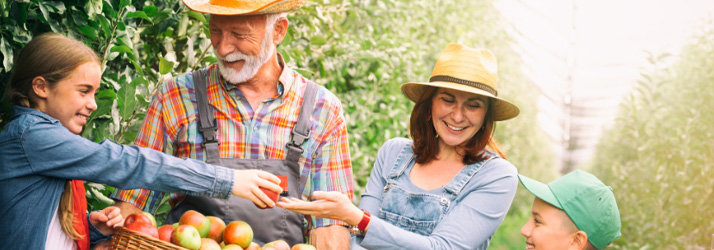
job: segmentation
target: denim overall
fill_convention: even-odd
[[[286,144],[288,151],[285,159],[254,159],[220,158],[218,150],[217,131],[213,114],[213,107],[209,105],[207,101],[205,71],[201,70],[193,72],[193,74],[200,123],[198,128],[204,139],[203,146],[207,156],[207,163],[239,170],[244,169],[260,169],[276,175],[288,176],[288,189],[280,195],[301,199],[299,182],[300,178],[300,168],[298,161],[303,151],[301,145],[309,139],[311,126],[310,116],[314,106],[317,90],[317,86],[314,82],[308,81],[299,117],[291,132],[291,141]],[[198,196],[186,196],[184,200],[172,209],[167,216],[167,223],[177,222],[181,215],[188,210],[194,210],[223,219],[227,224],[232,221],[239,220],[247,222],[252,228],[254,235],[253,241],[261,245],[275,240],[282,239],[292,245],[305,242],[305,234],[304,230],[306,223],[304,216],[278,207],[267,209],[260,209],[250,200],[233,196],[227,200]]]
[[[464,166],[452,180],[442,188],[427,191],[419,188],[410,181],[408,172],[414,164],[415,156],[409,143],[403,147],[389,173],[382,197],[378,217],[405,230],[425,236],[429,236],[439,222],[450,209],[457,205],[455,201],[462,189],[488,160]],[[492,156],[489,160],[495,158]]]

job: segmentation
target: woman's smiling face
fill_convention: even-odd
[[[489,104],[488,97],[466,92],[444,88],[439,88],[432,100],[432,105],[431,114],[434,127],[441,141],[447,146],[455,147],[464,144],[476,134],[481,128],[485,119]]]

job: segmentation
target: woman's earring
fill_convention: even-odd
[[[431,114],[429,114],[431,113],[427,114],[426,119],[427,121],[431,120]]]

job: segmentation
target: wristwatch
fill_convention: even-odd
[[[361,209],[364,213],[362,218],[358,224],[358,225],[354,226],[354,225],[350,226],[348,229],[351,234],[359,236],[363,236],[367,227],[370,223],[371,217],[370,213],[365,210],[366,209]]]

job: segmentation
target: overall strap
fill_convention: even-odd
[[[388,178],[395,179],[401,176],[406,170],[409,165],[414,159],[416,157],[413,152],[411,143],[406,143],[401,149],[395,160],[393,165],[388,175]]]
[[[486,150],[485,153],[491,155],[491,157],[485,160],[472,164],[467,165],[463,167],[455,177],[448,183],[444,187],[445,190],[455,196],[459,194],[460,192],[465,186],[482,167],[490,161],[496,158],[500,158],[494,154],[489,154],[490,152]]]
[[[193,72],[192,72],[194,87],[194,93],[197,101],[199,118],[199,131],[203,137],[202,145],[206,154],[206,159],[217,159],[219,156],[218,150],[217,129],[215,118],[213,112],[213,107],[208,104],[207,98],[207,81],[206,72],[203,70],[198,70]]]
[[[318,86],[313,82],[308,80],[303,99],[300,112],[298,119],[291,132],[291,140],[286,144],[288,151],[285,160],[288,165],[291,169],[299,169],[298,161],[304,150],[301,146],[310,136],[312,124],[310,121],[311,114],[314,108]]]

